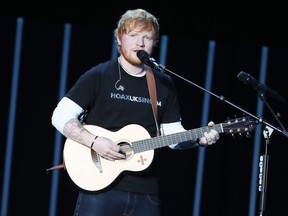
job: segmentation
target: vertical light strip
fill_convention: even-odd
[[[198,153],[197,173],[196,174],[195,194],[194,197],[193,216],[197,216],[200,215],[202,191],[203,171],[204,170],[205,150],[205,148],[199,148]],[[211,91],[212,84],[213,70],[214,58],[215,52],[215,48],[216,44],[215,41],[209,41],[208,55],[207,64],[205,87],[208,91]],[[207,125],[208,120],[209,116],[210,98],[210,95],[205,92],[204,95],[204,99],[202,107],[203,107],[201,125]]]
[[[65,24],[64,28],[64,32],[62,56],[61,72],[61,76],[59,86],[59,100],[63,97],[66,91],[67,76],[68,72],[69,50],[70,42],[71,28],[71,24]],[[50,205],[49,209],[50,209],[49,215],[52,216],[56,215],[57,204],[58,190],[59,173],[57,170],[52,172],[52,178],[51,192],[50,199]],[[62,151],[61,153],[62,145],[62,138],[63,138],[62,134],[57,131],[55,133],[54,153],[54,157],[53,164],[58,165],[63,162],[61,161]]]
[[[161,37],[160,51],[159,56],[159,63],[163,65],[167,64],[166,63],[167,54],[168,46],[168,36],[164,35],[162,36]]]
[[[4,175],[2,195],[1,216],[7,216],[7,210],[9,197],[10,181],[11,168],[12,160],[12,156],[14,137],[15,122],[17,102],[17,97],[18,89],[20,60],[21,54],[22,37],[24,20],[23,18],[18,18],[16,26],[15,47],[14,51],[13,70],[10,100],[9,113],[8,124],[7,141],[5,159]]]
[[[262,134],[262,126],[261,124],[259,128],[258,126],[255,131],[253,157],[252,167],[250,193],[249,214],[249,216],[253,216],[256,215],[256,202],[257,198],[258,182],[258,169],[260,154],[260,145]],[[267,66],[268,58],[268,54],[269,48],[264,46],[263,48],[262,46],[261,60],[260,73],[260,77],[259,82],[261,83],[265,83],[266,81]],[[258,98],[257,107],[257,113],[256,115],[261,118],[263,117],[264,104],[263,103],[260,98]]]

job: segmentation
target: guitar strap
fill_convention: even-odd
[[[151,69],[152,68],[149,68],[146,74],[148,87],[149,91],[150,98],[151,100],[151,104],[153,112],[155,122],[157,131],[157,136],[160,136],[160,131],[158,122],[157,103],[157,96],[156,91],[155,80],[154,75]]]

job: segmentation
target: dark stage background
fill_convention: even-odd
[[[43,2],[29,5],[24,1],[19,3],[14,1],[2,7],[0,15],[0,115],[1,123],[0,137],[1,141],[0,150],[1,216],[35,215],[72,215],[77,195],[77,188],[71,181],[65,170],[57,170],[52,174],[46,174],[46,169],[54,165],[55,141],[59,135],[51,125],[51,114],[58,101],[60,76],[62,70],[64,34],[66,27],[71,27],[67,66],[68,77],[65,89],[70,88],[81,74],[96,64],[110,59],[113,45],[113,31],[120,15],[127,9],[141,7],[147,9],[159,18],[162,37],[168,37],[167,54],[165,64],[168,69],[203,87],[205,83],[209,50],[213,45],[215,49],[212,65],[212,75],[211,91],[218,96],[223,96],[228,101],[275,126],[280,127],[268,107],[259,98],[255,90],[239,82],[237,76],[240,71],[245,71],[259,81],[261,72],[265,71],[266,75],[265,83],[274,90],[287,99],[288,93],[286,84],[288,52],[286,27],[288,22],[284,2],[256,1],[252,2],[238,1],[231,3],[210,3],[206,1],[200,4],[177,2],[169,3],[165,1],[134,1],[99,2],[95,3],[74,3],[67,6]],[[217,144],[206,148],[202,186],[200,216],[229,216],[258,215],[260,193],[258,191],[258,169],[253,171],[253,166],[258,168],[259,155],[264,154],[265,141],[262,134],[265,124],[259,124],[249,138],[238,136],[233,137],[224,133]],[[198,149],[177,152],[167,149],[162,149],[162,179],[163,215],[193,215],[195,188],[199,153]],[[203,111],[208,110],[204,117],[217,123],[222,123],[228,118],[242,117],[243,112],[211,95],[209,107],[203,107],[204,99],[209,94],[171,74],[178,90],[185,129],[196,128],[207,125],[202,123]],[[265,215],[282,216],[286,210],[288,190],[286,186],[288,179],[287,162],[288,138],[275,130],[271,137],[269,147],[269,166]],[[267,97],[268,104],[275,113],[281,115],[280,120],[285,128],[288,120],[287,104]],[[23,20],[21,48],[19,65],[15,65],[17,26]],[[56,212],[51,211],[52,183],[53,174],[58,172],[59,178],[56,200]],[[11,120],[12,106],[12,91],[16,91],[15,120]],[[19,68],[19,82],[15,83],[12,74]],[[4,183],[7,176],[7,167],[10,167],[9,189]],[[152,56],[160,60],[160,45]],[[264,107],[263,114],[256,115],[260,106]],[[10,156],[7,145],[13,146]],[[250,205],[253,200],[255,209]],[[257,179],[251,178],[256,173]],[[256,190],[256,197],[251,196]],[[66,140],[62,137],[61,144]]]

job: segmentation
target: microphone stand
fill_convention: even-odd
[[[280,124],[281,128],[279,128],[256,116],[252,114],[238,106],[237,106],[224,98],[224,96],[219,96],[211,92],[189,80],[177,74],[172,71],[167,69],[164,65],[159,65],[157,66],[161,69],[157,71],[165,72],[165,71],[170,73],[191,84],[217,98],[221,101],[226,103],[235,108],[255,119],[259,122],[266,125],[266,128],[265,128],[263,133],[266,140],[265,145],[265,154],[260,156],[259,169],[260,172],[259,177],[259,191],[261,192],[260,203],[260,211],[258,215],[263,216],[265,210],[266,204],[266,193],[267,185],[268,163],[268,157],[269,159],[268,150],[268,146],[270,143],[270,139],[269,141],[270,136],[274,130],[278,131],[281,134],[286,137],[288,137],[288,133],[287,131],[280,121],[278,117],[273,111],[265,98],[265,95],[263,91],[259,92],[259,95],[261,99],[267,106],[279,124]]]
[[[268,152],[268,146],[270,143],[269,139],[271,134],[270,133],[270,132],[266,127],[263,132],[264,138],[266,139],[265,146],[265,154],[260,156],[259,169],[259,185],[258,189],[261,193],[260,200],[259,215],[262,216],[264,215],[264,213],[266,205],[266,197],[267,185],[268,167],[268,161],[269,157]]]
[[[270,143],[270,138],[273,131],[274,130],[270,128],[266,126],[266,127],[263,132],[263,133],[265,140],[266,138],[264,155],[260,155],[259,170],[259,191],[261,192],[260,201],[260,208],[259,215],[262,216],[264,213],[266,206],[266,196],[267,186],[268,166],[269,157],[268,152],[268,147]],[[265,95],[261,90],[258,94],[260,99],[264,102],[272,114],[283,130],[283,131],[287,131],[286,130],[284,126],[281,122],[278,117],[272,109],[268,102],[267,101]]]

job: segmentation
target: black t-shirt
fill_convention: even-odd
[[[151,104],[150,99],[146,76],[140,77],[136,77],[128,74],[119,66],[117,60],[110,60],[92,68],[82,75],[80,77],[76,83],[65,96],[71,99],[84,109],[89,112],[85,119],[85,123],[89,125],[95,125],[117,133],[118,130],[128,125],[136,124],[142,126],[144,131],[148,131],[150,137],[156,136],[156,127]],[[155,71],[153,71],[155,77],[157,97],[157,101],[158,119],[159,123],[167,123],[180,121],[180,112],[176,92],[171,77],[165,74]],[[129,172],[124,171],[113,183],[114,188],[127,191],[146,193],[158,193],[157,178],[157,154],[158,148],[153,153],[155,153],[153,163],[146,169],[140,172]],[[122,136],[118,138],[124,139]]]

